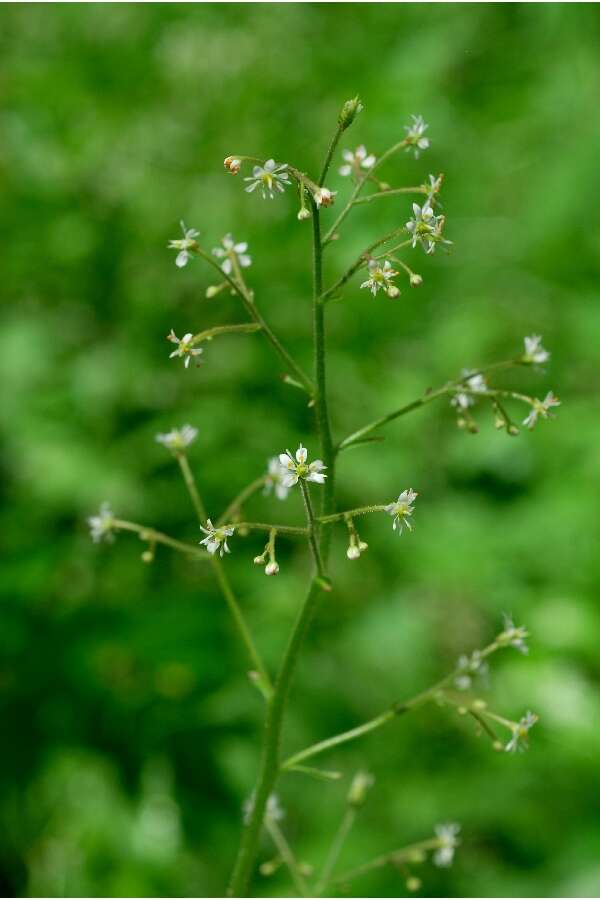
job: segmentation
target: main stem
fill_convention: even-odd
[[[318,553],[314,555],[317,571],[295,622],[267,708],[259,772],[253,796],[251,811],[243,831],[241,842],[227,894],[233,897],[246,896],[256,857],[267,802],[280,773],[280,754],[282,727],[290,686],[304,641],[315,612],[323,583],[320,560],[327,560],[330,529],[320,529]],[[328,412],[326,390],[324,307],[321,298],[323,288],[322,271],[322,251],[319,210],[312,200],[313,230],[313,317],[316,391],[315,396],[316,417],[322,455],[328,474],[322,497],[321,514],[333,513],[335,505],[334,470],[335,459]],[[308,524],[315,542],[316,538],[314,517]]]

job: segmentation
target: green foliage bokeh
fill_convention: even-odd
[[[341,528],[331,557],[336,592],[324,602],[303,655],[291,700],[284,745],[291,751],[353,725],[435,681],[462,652],[488,643],[507,611],[532,631],[529,659],[509,651],[494,659],[488,701],[511,718],[533,708],[540,716],[528,755],[500,755],[450,710],[429,707],[325,758],[330,768],[373,770],[377,782],[341,859],[345,867],[426,836],[439,821],[461,821],[464,840],[451,871],[423,868],[424,892],[449,896],[592,896],[600,890],[598,589],[597,514],[600,427],[595,400],[599,360],[598,267],[599,15],[597,6],[572,4],[379,4],[24,5],[0,10],[2,293],[0,352],[2,467],[0,654],[0,881],[3,893],[56,895],[209,895],[222,893],[237,845],[243,801],[256,773],[261,702],[246,680],[246,662],[209,571],[164,550],[146,567],[137,538],[121,534],[114,546],[91,545],[84,519],[107,499],[118,513],[191,541],[200,537],[178,471],[153,435],[188,421],[200,429],[190,457],[209,510],[216,515],[277,451],[303,441],[316,452],[312,420],[299,392],[282,384],[280,362],[260,336],[225,337],[207,345],[199,370],[169,360],[165,335],[245,319],[232,296],[204,297],[213,276],[198,263],[177,271],[166,245],[183,217],[211,248],[227,230],[251,243],[251,279],[261,310],[305,365],[310,366],[310,224],[297,222],[293,193],[266,203],[223,172],[222,159],[233,151],[275,157],[316,172],[343,101],[359,92],[366,108],[342,145],[379,152],[401,137],[411,112],[430,122],[431,149],[419,161],[402,154],[386,170],[393,184],[419,183],[430,173],[446,173],[443,201],[453,254],[410,255],[425,284],[393,302],[358,291],[356,279],[329,311],[329,367],[334,429],[338,437],[471,367],[515,354],[525,334],[540,332],[553,355],[546,375],[520,371],[503,380],[541,397],[551,386],[564,401],[556,421],[513,439],[495,431],[489,412],[482,409],[477,437],[458,431],[444,401],[389,425],[384,443],[354,449],[340,459],[340,506],[389,501],[409,485],[419,491],[414,532],[398,539],[382,516],[360,523],[370,549],[358,563],[348,563]],[[281,576],[269,580],[250,562],[262,543],[235,537],[227,567],[268,663],[274,669],[305,588],[310,562],[305,548],[280,541]],[[348,781],[329,786],[291,775],[280,786],[287,828],[300,858],[319,865],[339,818]],[[409,199],[400,198],[357,209],[327,257],[328,279],[376,236],[408,218]],[[387,868],[353,884],[357,896],[399,896],[405,891],[400,873]],[[255,515],[295,522],[303,513],[297,495],[284,504],[258,497]],[[274,896],[289,889],[282,871],[254,889]],[[329,183],[343,195],[349,185],[333,173]]]

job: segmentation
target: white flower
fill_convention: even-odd
[[[252,177],[247,177],[243,180],[249,182],[245,190],[250,193],[260,186],[262,195],[264,200],[268,196],[272,199],[275,197],[274,188],[280,192],[284,191],[286,186],[289,185],[289,176],[286,170],[287,164],[276,165],[274,159],[270,159],[265,162],[264,166],[254,166]]]
[[[234,534],[234,528],[225,526],[221,527],[214,527],[210,518],[207,521],[207,527],[200,526],[201,531],[207,536],[198,543],[205,545],[209,554],[213,555],[218,551],[222,558],[225,553],[230,553],[226,539]]]
[[[459,690],[468,690],[471,686],[474,675],[485,676],[489,670],[486,662],[482,660],[480,651],[476,650],[470,656],[464,655],[459,657],[457,664],[458,673],[454,681],[455,687]]]
[[[505,752],[511,752],[522,751],[528,749],[528,732],[538,720],[538,716],[530,711],[528,711],[525,716],[520,719],[519,723],[515,723],[512,728],[513,733],[511,738],[505,746]]]
[[[429,205],[433,197],[437,195],[441,189],[443,183],[444,177],[443,175],[435,176],[431,174],[429,176],[429,184],[424,185],[428,193],[427,201]]]
[[[173,428],[169,433],[160,433],[155,436],[155,440],[171,451],[176,452],[182,451],[194,441],[198,434],[198,430],[187,423],[180,429]]]
[[[283,467],[280,462],[279,457],[274,457],[268,460],[268,471],[265,480],[264,494],[268,495],[273,489],[278,500],[285,500],[289,492],[289,487],[284,485],[283,481],[287,476],[287,466]]]
[[[540,335],[532,335],[524,338],[525,351],[522,357],[522,361],[526,363],[537,364],[541,364],[547,361],[550,357],[550,353],[544,349],[541,343],[542,339]]]
[[[269,818],[273,821],[279,821],[285,817],[285,813],[280,804],[277,794],[271,794],[268,799],[264,816]],[[254,806],[254,791],[251,796],[245,801],[243,809],[244,815],[244,821],[247,825],[251,817]]]
[[[517,627],[510,616],[503,614],[503,631],[496,639],[499,644],[504,646],[509,645],[513,647],[526,656],[529,650],[525,640],[529,635],[526,628],[522,626]]]
[[[406,224],[406,228],[412,236],[412,246],[414,249],[419,242],[427,254],[434,253],[437,242],[449,245],[453,242],[444,238],[442,233],[445,220],[444,216],[435,216],[428,199],[421,208],[416,202],[412,204],[413,216]]]
[[[114,515],[108,503],[104,502],[101,506],[98,514],[93,516],[88,517],[87,521],[90,529],[90,534],[94,542],[97,543],[104,539],[110,542],[114,540],[113,532],[114,522]]]
[[[233,269],[233,262],[232,257],[235,257],[240,267],[245,268],[249,267],[252,263],[252,259],[246,252],[248,248],[247,242],[243,242],[235,243],[231,234],[227,234],[222,240],[223,247],[217,247],[212,250],[213,255],[223,260],[221,268],[225,274],[230,275]]]
[[[454,823],[435,825],[435,833],[440,843],[433,857],[434,864],[440,867],[447,867],[451,865],[453,860],[455,850],[459,843],[458,834],[460,831],[460,826]]]
[[[393,278],[398,275],[398,271],[394,270],[390,262],[386,259],[382,267],[377,260],[371,259],[368,264],[369,278],[360,285],[360,288],[368,288],[374,296],[377,294],[378,290],[382,289],[391,296],[398,296],[394,291],[399,291],[393,283]]]
[[[179,357],[184,359],[184,366],[188,368],[192,358],[198,356],[203,352],[202,348],[193,347],[191,344],[193,337],[193,333],[187,333],[180,339],[176,336],[172,328],[166,339],[177,345],[177,349],[170,354],[169,358]]]
[[[487,383],[485,377],[480,373],[475,373],[471,374],[471,370],[465,369],[462,371],[463,383],[463,390],[459,389],[455,395],[451,399],[450,403],[458,409],[466,409],[474,404],[474,398],[468,393],[464,393],[464,388],[476,393],[486,393],[487,389]]]
[[[535,425],[539,416],[544,419],[554,416],[549,412],[551,408],[561,406],[560,402],[550,390],[542,402],[536,398],[532,398],[532,408],[527,417],[523,420],[523,424],[532,430]]]
[[[364,145],[360,145],[355,152],[345,149],[342,154],[345,164],[340,167],[339,174],[345,177],[354,173],[358,175],[361,169],[369,170],[375,165],[376,157],[372,154],[368,154]]]
[[[407,132],[406,141],[408,145],[406,148],[407,151],[413,147],[415,158],[418,158],[421,150],[429,148],[430,142],[428,138],[423,136],[428,127],[421,115],[416,116],[411,115],[413,122],[409,126],[405,126],[405,131]]]
[[[411,531],[412,529],[409,518],[412,514],[414,507],[411,505],[418,495],[412,488],[402,492],[396,501],[386,506],[385,510],[389,515],[393,516],[393,529],[398,530],[400,536],[405,525]]]
[[[315,191],[313,195],[316,206],[320,208],[321,206],[326,207],[333,205],[337,191],[332,191],[325,187],[320,187]]]
[[[282,482],[285,487],[289,488],[297,484],[300,478],[312,482],[323,484],[327,476],[322,473],[326,467],[321,460],[318,459],[307,465],[307,450],[301,444],[295,454],[295,461],[289,450],[279,455],[279,459],[281,466],[285,471]]]
[[[194,229],[187,229],[183,221],[180,221],[180,226],[184,237],[181,239],[169,240],[168,249],[176,249],[180,251],[177,256],[175,262],[177,267],[184,267],[191,257],[189,250],[193,248],[197,245],[195,238],[199,236],[199,232]]]

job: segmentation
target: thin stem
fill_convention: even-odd
[[[268,816],[265,819],[265,825],[268,832],[283,861],[287,867],[289,871],[296,889],[300,897],[307,897],[309,892],[299,865],[283,832],[272,817]]]
[[[403,194],[416,193],[427,194],[427,190],[425,186],[410,186],[412,187],[391,188],[386,190],[382,190],[357,199],[354,201],[354,205],[364,204],[369,203],[379,198]]]
[[[295,526],[281,525],[270,523],[248,522],[233,522],[229,525],[237,530],[270,531],[274,530],[279,534],[287,534],[304,536],[305,537],[309,535],[309,529],[305,527]]]
[[[391,863],[398,864],[404,862],[409,862],[414,857],[415,853],[437,849],[441,843],[441,838],[431,838],[426,840],[422,841],[377,857],[361,865],[330,880],[328,884],[342,884],[347,882],[374,869],[379,868]]]
[[[216,326],[205,330],[196,334],[189,343],[190,346],[194,346],[204,341],[212,340],[213,338],[222,334],[247,333],[253,333],[262,330],[262,325],[258,323],[244,323],[238,324]]]
[[[373,505],[357,508],[336,513],[326,516],[319,517],[317,521],[322,524],[329,524],[337,521],[371,513],[380,512],[385,511],[387,505],[383,504]]]
[[[239,282],[223,271],[216,261],[200,247],[196,246],[193,251],[219,272],[220,276],[226,280],[231,288],[240,298],[246,310],[250,316],[260,327],[264,335],[297,378],[308,394],[312,396],[314,388],[312,383],[279,340],[264,319],[256,307],[251,293],[243,282]]]
[[[324,303],[341,287],[363,266],[367,263],[372,251],[392,240],[405,230],[405,226],[400,226],[378,239],[366,248],[344,274],[329,288],[321,295],[321,299]]]
[[[396,703],[377,716],[354,728],[321,741],[290,757],[283,762],[282,769],[287,770],[308,759],[341,744],[354,740],[386,724],[395,718],[435,698],[436,694],[454,680],[464,670],[462,666],[456,666],[450,673],[430,687],[406,701]],[[499,649],[502,645],[495,640],[480,652],[480,659],[484,659]]]
[[[209,562],[211,558],[204,550],[200,550],[197,546],[180,541],[152,528],[125,520],[115,519],[112,524],[115,529],[133,532],[139,534],[140,538],[145,541],[159,543],[179,551]]]
[[[269,676],[260,654],[255,644],[222,562],[216,555],[211,555],[210,560],[217,581],[240,637],[246,649],[252,664],[257,674],[256,685],[267,699],[272,693],[272,684]],[[177,459],[187,488],[198,519],[199,524],[203,524],[207,518],[206,510],[198,491],[197,486],[186,455],[182,453],[176,453]]]
[[[319,186],[323,186],[328,171],[335,151],[341,136],[345,130],[345,126],[339,123],[337,128],[330,143],[323,166],[319,180]]]
[[[326,860],[316,886],[315,889],[316,896],[320,895],[325,885],[329,881],[338,859],[346,839],[356,819],[357,812],[356,807],[348,805],[345,811],[342,820],[333,840]]]
[[[326,577],[319,545],[319,533],[318,524],[314,514],[308,486],[304,479],[299,479],[306,511],[308,524],[308,536],[318,576],[322,578]]]
[[[217,524],[222,524],[231,520],[234,516],[241,508],[246,501],[265,485],[267,476],[263,475],[250,483],[232,500],[218,520]]]
[[[445,395],[462,385],[465,379],[463,377],[450,382],[437,389],[426,394],[422,397],[388,414],[377,419],[343,439],[338,446],[338,451],[345,449],[361,440],[372,432],[388,423]],[[494,371],[510,368],[521,364],[520,360],[512,359],[491,364],[477,369],[469,373],[469,378],[479,374],[484,375]],[[514,398],[530,401],[523,395],[519,395],[513,392],[488,391],[484,394],[480,392],[480,396],[503,396],[507,394]]]

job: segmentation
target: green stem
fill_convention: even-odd
[[[357,867],[330,880],[328,884],[343,884],[376,868],[380,868],[388,864],[393,863],[398,864],[404,862],[409,862],[413,858],[415,853],[437,849],[441,842],[441,838],[431,838],[377,857]]]
[[[225,523],[238,530],[249,529],[247,530],[268,531],[275,530],[277,533],[298,535],[305,536],[309,536],[309,531],[306,527],[281,525],[270,523],[246,522],[234,522],[230,523]]]
[[[217,524],[222,524],[231,520],[246,501],[265,485],[267,477],[263,475],[253,481],[242,490],[231,502],[219,518]]]
[[[267,816],[265,820],[265,825],[277,850],[291,875],[295,887],[300,897],[308,897],[308,889],[295,856],[283,832],[275,820]]]
[[[217,556],[213,555],[210,559],[213,570],[220,589],[245,648],[257,674],[256,684],[267,700],[272,692],[272,685],[268,673],[253,639],[222,562]],[[199,525],[205,523],[207,518],[206,510],[198,491],[195,480],[186,455],[178,452],[176,456],[187,488],[198,519]]]
[[[329,288],[325,292],[321,294],[321,301],[324,303],[358,271],[362,266],[366,265],[373,251],[378,247],[392,240],[405,230],[405,226],[400,226],[378,239],[363,251],[355,261],[343,275]]]
[[[206,561],[210,561],[210,556],[204,551],[194,545],[177,540],[157,530],[135,523],[126,520],[114,519],[113,524],[114,529],[129,531],[139,534],[140,538],[145,541],[159,543],[179,551],[199,558]]]
[[[323,186],[328,171],[335,151],[341,136],[346,127],[338,123],[338,127],[330,143],[326,156],[319,180],[319,186]]]
[[[328,855],[321,874],[315,888],[315,894],[319,897],[330,878],[346,839],[355,821],[357,813],[355,806],[348,806],[346,809],[339,827],[335,835]]]
[[[383,504],[361,507],[332,514],[327,516],[319,517],[317,521],[321,524],[327,524],[346,519],[350,519],[362,515],[372,513],[385,511],[387,505]]]
[[[217,326],[203,331],[193,336],[189,346],[194,346],[204,341],[212,340],[213,338],[222,334],[230,334],[241,333],[245,334],[257,332],[262,329],[262,325],[258,323],[244,323],[237,324]]]
[[[423,186],[413,186],[411,187],[392,188],[385,190],[379,191],[357,199],[354,201],[354,205],[364,204],[369,203],[379,198],[403,194],[416,193],[427,194],[427,189]]]
[[[308,486],[305,480],[301,479],[299,483],[301,488],[307,516],[307,520],[309,524],[308,536],[318,576],[326,579],[326,575],[321,555],[319,543],[319,526],[314,514]]]

